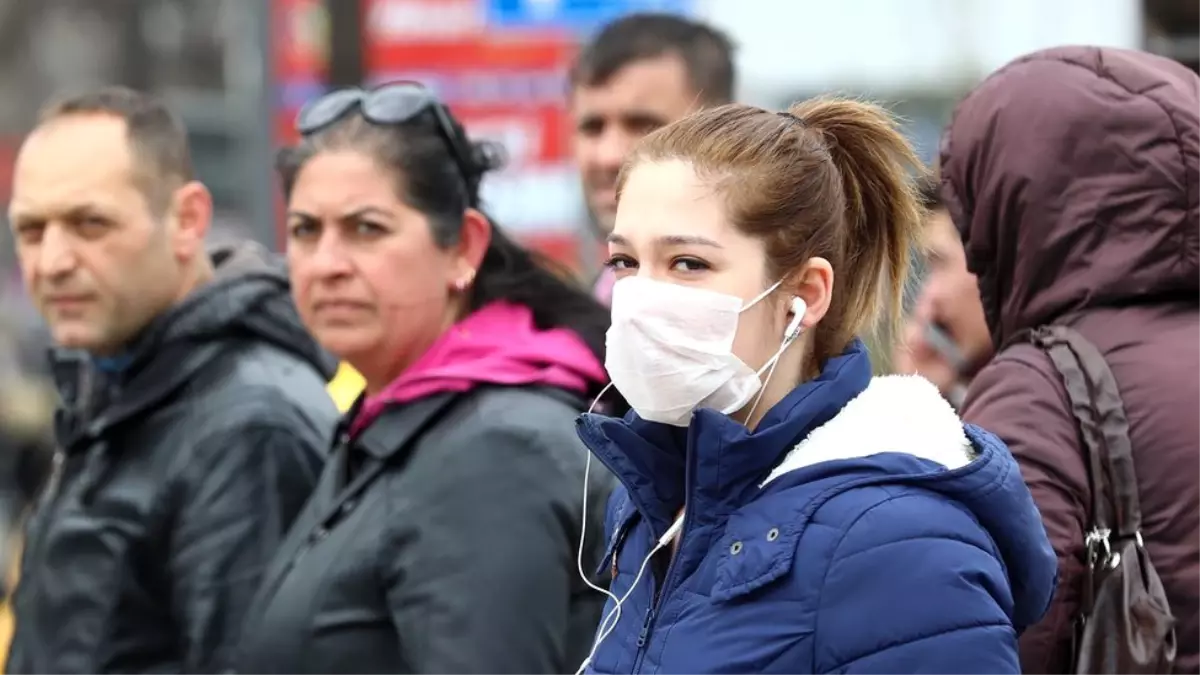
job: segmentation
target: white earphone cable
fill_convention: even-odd
[[[613,601],[614,606],[601,621],[591,651],[576,671],[576,675],[581,675],[592,662],[600,646],[618,625],[624,603],[639,585],[650,562],[658,552],[668,545],[681,530],[684,520],[683,515],[675,521],[642,561],[631,585],[623,595],[618,597],[612,592],[595,584],[586,572],[583,564],[588,516],[588,500],[592,454],[589,450],[585,463],[583,500],[582,500],[580,541],[577,553],[577,569],[581,578],[587,586],[601,593]],[[769,370],[747,418],[751,419],[774,372],[779,359],[800,334],[800,324],[807,308],[802,298],[794,298],[792,308],[794,317],[787,327],[782,345],[766,366]],[[601,397],[614,385],[610,381],[593,401],[588,410],[589,414],[594,410]],[[773,287],[764,292],[764,296],[771,291]]]

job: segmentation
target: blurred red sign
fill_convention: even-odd
[[[486,26],[487,8],[483,0],[343,0],[363,2],[363,68],[369,84],[403,79],[420,81],[433,89],[452,109],[473,137],[494,139],[504,145],[509,155],[509,166],[484,186],[488,201],[514,235],[571,266],[578,262],[576,227],[578,201],[569,190],[576,182],[568,167],[569,146],[566,98],[566,69],[578,48],[573,37],[557,30],[490,33]],[[321,92],[327,77],[328,21],[322,0],[274,0],[276,32],[276,81],[281,93],[275,121],[277,141],[294,143],[293,120],[300,106]],[[531,205],[530,195],[540,195]]]
[[[327,72],[328,36],[328,18],[323,0],[272,0],[272,19],[273,61],[276,79],[281,82],[297,79],[310,80],[320,80],[325,78]]]

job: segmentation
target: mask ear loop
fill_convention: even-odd
[[[751,420],[768,386],[777,364],[783,354],[799,336],[803,330],[801,324],[807,310],[807,303],[801,298],[797,297],[792,300],[791,312],[793,317],[785,330],[783,342],[778,350],[764,366],[758,371],[758,376],[762,376],[763,370],[767,371],[766,377],[758,393],[746,419]]]
[[[738,312],[739,314],[748,310],[756,305],[765,298],[779,288],[782,283],[782,280],[776,282],[749,301],[744,303],[742,307]]]
[[[588,655],[579,667],[575,675],[581,675],[592,662],[601,644],[615,629],[619,622],[623,605],[638,586],[646,571],[649,563],[658,552],[672,541],[681,528],[683,519],[677,520],[652,549],[642,562],[635,577],[628,590],[620,598],[610,591],[595,584],[586,573],[583,563],[586,536],[588,492],[592,454],[589,450],[585,463],[584,482],[584,490],[581,513],[581,527],[580,540],[577,555],[577,569],[580,577],[588,587],[603,594],[613,602],[614,606],[600,623],[593,645]],[[592,412],[603,395],[614,385],[610,381],[594,400],[588,410],[588,415]]]

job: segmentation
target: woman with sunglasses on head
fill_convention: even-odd
[[[576,547],[583,527],[579,489],[587,455],[573,431],[573,420],[604,387],[603,344],[609,316],[583,289],[570,285],[505,236],[479,209],[479,180],[500,163],[497,147],[470,142],[444,105],[418,84],[395,83],[371,91],[339,90],[307,106],[298,117],[300,144],[281,153],[279,165],[287,198],[288,257],[294,296],[302,318],[319,343],[362,374],[367,390],[346,416],[322,479],[267,573],[248,620],[237,663],[240,672],[497,672],[549,673],[567,670],[586,655],[604,598],[579,579]],[[603,500],[612,482],[592,472],[587,491]],[[602,553],[602,542],[580,554],[594,565]],[[591,514],[590,530],[602,527],[602,514]]]
[[[817,98],[779,114],[739,104],[702,111],[646,136],[622,171],[609,263],[616,272],[606,366],[614,384],[635,411],[623,419],[586,415],[579,435],[624,484],[609,501],[604,568],[612,571],[612,598],[585,669],[593,672],[752,673],[1019,673],[1016,634],[1042,617],[1054,588],[1057,561],[1014,458],[996,437],[963,423],[931,382],[911,375],[873,378],[870,359],[858,335],[871,327],[883,305],[897,311],[922,214],[911,175],[922,166],[886,111],[866,103]]]

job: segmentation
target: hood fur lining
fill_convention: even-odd
[[[935,462],[951,470],[970,464],[976,453],[966,435],[960,418],[931,382],[917,375],[891,375],[874,378],[863,392],[844,406],[832,420],[814,430],[791,450],[765,481],[763,485],[786,473],[827,461],[860,458],[887,452],[905,453]]]

